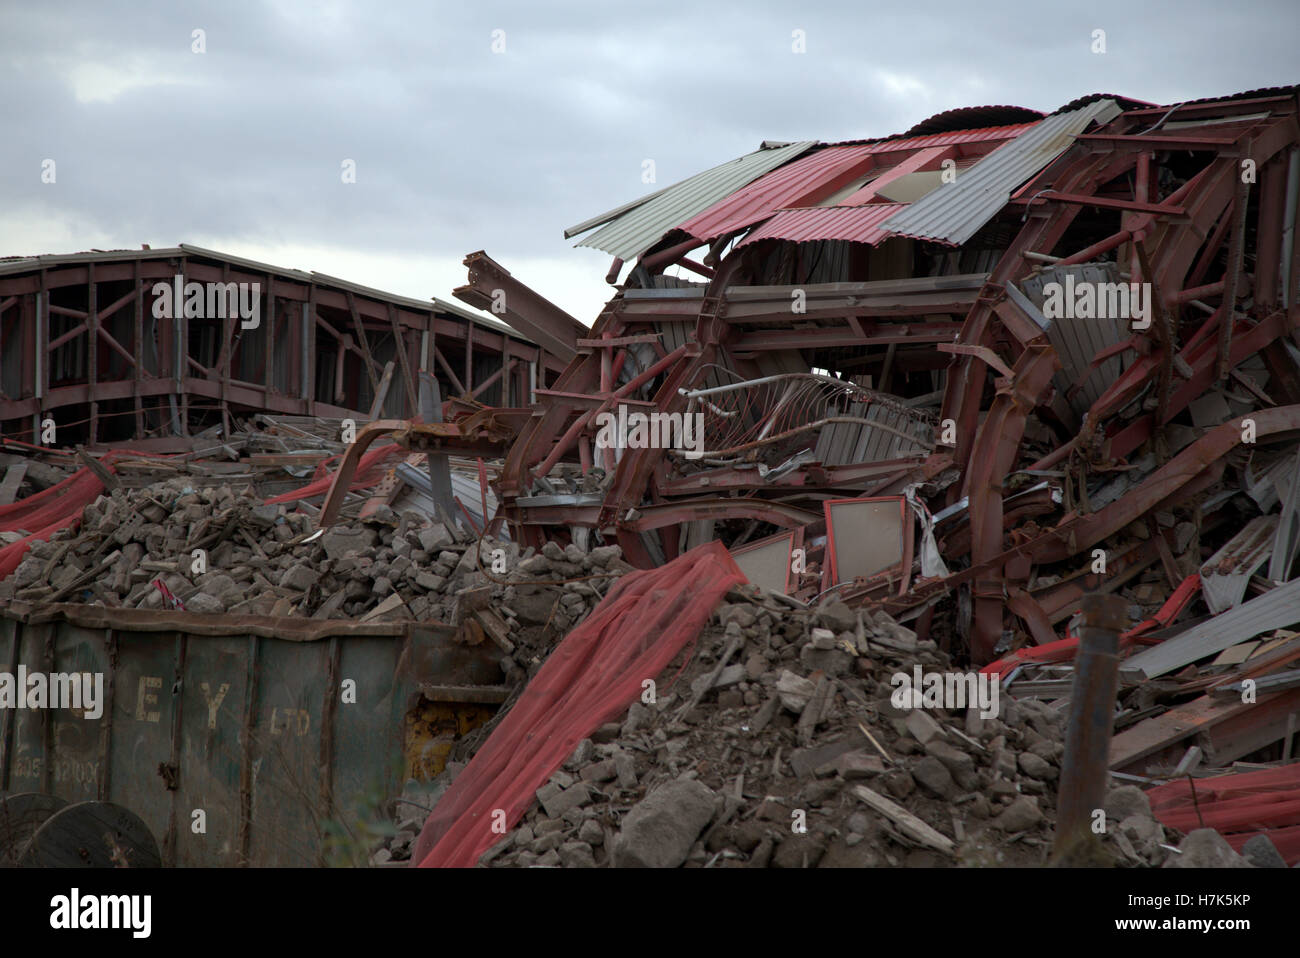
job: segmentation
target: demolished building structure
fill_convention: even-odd
[[[1258,481],[1275,496],[1289,488],[1298,418],[1296,197],[1300,172],[1295,91],[1280,88],[1162,107],[1102,94],[1079,99],[1044,117],[1015,107],[979,107],[942,113],[895,137],[862,142],[773,144],[570,229],[630,271],[571,360],[507,456],[498,488],[506,520],[525,544],[596,529],[616,537],[632,563],[647,568],[713,537],[735,547],[783,529],[798,529],[812,563],[793,591],[810,596],[835,586],[847,600],[872,599],[905,618],[926,617],[938,596],[961,596],[957,625],[976,665],[988,663],[1011,642],[1053,642],[1089,580],[1093,551],[1133,524],[1159,520],[1136,548],[1111,542],[1109,587],[1158,562],[1178,584],[1174,559],[1210,530],[1231,492]],[[903,496],[921,518],[922,539],[905,535],[887,570],[867,580],[827,577],[827,501]],[[707,448],[698,459],[673,449],[593,449],[597,414],[619,407],[703,416]],[[479,302],[494,282],[495,265],[481,252],[466,259],[472,282],[455,294]],[[1296,545],[1289,517],[1277,527],[1274,571],[1285,579]],[[543,309],[527,320],[565,336],[568,328]],[[1069,310],[1054,309],[1053,283],[1070,295]],[[1191,537],[1174,511],[1197,512]],[[1255,432],[1244,439],[1240,419],[1250,415]],[[674,264],[692,279],[664,274]]]
[[[1300,862],[1295,744],[1300,687],[1296,554],[1300,547],[1300,86],[1160,106],[1105,93],[1082,97],[1049,114],[1010,105],[948,110],[894,136],[838,143],[775,142],[566,230],[610,256],[614,295],[589,329],[478,251],[456,296],[514,330],[469,322],[456,355],[435,347],[446,305],[434,300],[429,340],[410,329],[400,398],[376,403],[373,376],[402,358],[343,334],[357,291],[338,284],[315,324],[342,347],[310,368],[342,363],[309,408],[281,407],[271,379],[261,395],[221,393],[223,421],[201,420],[170,457],[94,451],[57,452],[11,442],[35,495],[1,510],[1,652],[104,657],[122,635],[175,628],[178,677],[201,636],[250,636],[235,724],[280,734],[254,666],[277,630],[317,642],[301,714],[318,716],[296,745],[294,795],[258,795],[236,761],[222,786],[238,797],[234,862],[250,861],[250,832],[280,838],[339,805],[335,769],[362,749],[328,700],[339,662],[367,637],[401,644],[375,672],[386,705],[413,694],[401,730],[408,783],[374,864],[766,866],[1041,863],[1049,856],[1042,829],[1056,830],[1055,860],[1081,863],[1069,839],[1083,809],[1105,808],[1109,861],[1133,866]],[[96,299],[42,310],[43,274],[35,262],[15,265],[31,289],[0,289],[0,329],[56,314],[72,325],[44,341],[48,353],[96,329]],[[0,730],[0,786],[72,795],[71,786],[14,754],[58,741],[47,725],[9,719]],[[916,708],[894,696],[890,677],[916,670],[990,683],[1002,706]],[[168,861],[187,860],[174,821],[184,766],[180,731],[165,741],[168,797],[143,809]],[[214,571],[194,576],[176,556],[198,543],[223,548]],[[78,798],[123,795],[120,772],[76,783]],[[40,375],[24,377],[16,428],[33,429]],[[189,720],[178,683],[153,694],[178,730]],[[189,357],[197,372],[230,369],[227,351]],[[353,442],[338,442],[339,417],[365,411]],[[804,811],[810,829],[790,835],[790,815]],[[509,833],[485,830],[499,808]],[[267,753],[254,735],[242,761]]]

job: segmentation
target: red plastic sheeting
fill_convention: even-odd
[[[422,867],[473,867],[482,853],[502,839],[531,805],[536,791],[594,730],[621,714],[643,692],[642,682],[658,677],[679,650],[696,637],[727,590],[746,580],[723,545],[715,541],[699,546],[658,569],[633,572],[622,577],[591,615],[562,641],[528,685],[524,693],[437,804],[420,835],[412,860]]]
[[[1204,827],[1214,828],[1238,851],[1251,837],[1262,833],[1267,835],[1289,866],[1300,862],[1300,763],[1283,767],[1195,780],[1195,799],[1191,784],[1184,778],[1147,791],[1155,817],[1164,825],[1185,833]]]
[[[385,465],[387,459],[406,454],[396,443],[373,447],[364,454],[358,462],[350,490],[355,491],[376,485],[381,481],[386,470]],[[317,467],[314,480],[302,487],[265,500],[266,504],[276,504],[294,502],[327,493],[334,474],[328,470],[331,465],[336,466],[342,455],[337,455],[322,461]]]
[[[46,541],[56,532],[77,523],[85,506],[97,499],[105,490],[102,484],[88,468],[82,468],[54,486],[12,504],[0,506],[0,531],[27,531],[29,535],[0,549],[0,579],[5,578],[15,570],[32,544],[37,541]],[[111,470],[111,464],[114,459],[131,453],[123,451],[107,453],[99,461]]]

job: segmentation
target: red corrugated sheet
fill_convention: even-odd
[[[796,242],[820,240],[843,240],[874,244],[892,235],[880,229],[879,225],[907,204],[881,203],[864,206],[813,208],[778,211],[773,217],[751,232],[738,246],[742,246],[765,239],[778,239]]]
[[[998,141],[1013,139],[1034,126],[1038,121],[986,127],[956,131],[865,141],[847,141],[831,145],[838,146],[855,145],[860,142],[869,145],[874,152],[881,153],[893,151],[969,143]]]
[[[1216,829],[1238,851],[1253,835],[1266,834],[1289,866],[1300,862],[1300,763],[1276,768],[1195,780],[1194,786],[1184,778],[1147,791],[1154,816],[1164,825],[1185,833],[1204,827]]]
[[[1035,124],[1026,124],[954,132],[852,145],[832,145],[809,154],[765,175],[678,226],[704,242],[762,221],[780,210],[812,206],[870,170],[874,158],[884,154],[901,153],[889,163],[902,162],[908,153],[920,149],[958,144],[1012,139]],[[826,239],[835,237],[816,236],[809,238]]]
[[[419,838],[411,860],[423,867],[470,867],[517,823],[534,799],[534,793],[592,731],[623,713],[643,692],[642,682],[659,676],[679,650],[694,640],[727,590],[746,580],[722,543],[715,541],[699,546],[658,569],[633,572],[622,577],[592,613],[559,644],[496,729],[436,805]]]
[[[822,149],[794,161],[762,177],[682,224],[680,228],[703,240],[709,240],[763,220],[779,209],[811,205],[867,172],[871,168],[872,146],[847,146]]]

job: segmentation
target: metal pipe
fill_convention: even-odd
[[[658,267],[665,267],[671,264],[681,257],[702,245],[702,240],[692,238],[656,253],[641,258],[639,265],[649,271],[653,271]]]
[[[1146,234],[1144,230],[1133,232],[1126,230],[1121,231],[1086,248],[1072,255],[1059,260],[1057,265],[1062,266],[1074,265],[1086,262],[1131,240],[1142,240]]]
[[[1058,863],[1067,858],[1074,863],[1081,864],[1088,859],[1088,845],[1095,845],[1099,838],[1093,828],[1097,810],[1103,808],[1109,780],[1109,751],[1112,736],[1118,677],[1119,633],[1127,628],[1125,599],[1115,595],[1092,593],[1082,598],[1083,621],[1080,631],[1080,642],[1074,665],[1074,677],[1057,807],[1057,824],[1052,856]]]
[[[1283,228],[1281,257],[1282,305],[1285,310],[1291,306],[1292,264],[1297,218],[1300,195],[1300,148],[1291,148],[1289,159],[1285,206],[1285,219]]]
[[[696,390],[679,390],[680,394],[689,399],[693,399],[775,382],[798,379],[818,380],[841,388],[846,391],[871,395],[872,391],[851,382],[834,377],[812,373],[784,373]]]
[[[1177,291],[1167,297],[1168,305],[1175,305],[1199,299],[1205,296],[1220,295],[1224,289],[1223,279],[1213,283]]]
[[[612,347],[602,347],[600,354],[600,395],[609,395],[613,389],[612,356]],[[607,447],[601,450],[601,464],[607,472],[612,472],[615,467],[616,461],[613,448]],[[612,333],[607,328],[602,335],[602,340],[608,340],[612,338]]]

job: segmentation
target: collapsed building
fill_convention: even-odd
[[[879,600],[893,612],[928,618],[938,595],[962,596],[956,627],[978,665],[1012,642],[1050,643],[1084,586],[1072,572],[1101,544],[1131,524],[1169,515],[1220,482],[1230,462],[1238,485],[1266,474],[1289,487],[1296,390],[1296,193],[1299,175],[1294,90],[1268,90],[1165,107],[1096,94],[1042,117],[1017,107],[980,107],[939,114],[899,136],[866,142],[774,144],[569,229],[615,257],[610,276],[632,262],[626,282],[582,339],[567,339],[578,351],[507,456],[499,486],[506,518],[527,544],[595,528],[614,535],[634,564],[650,567],[712,537],[737,547],[790,528],[817,563],[789,591]],[[901,496],[921,515],[925,536],[915,541],[907,512],[893,522],[900,532],[893,554],[833,575],[834,500]],[[699,458],[674,449],[593,449],[596,414],[619,407],[703,416],[707,448]],[[1110,582],[1186,551],[1191,539],[1164,521],[1139,552],[1111,549]],[[475,253],[461,299],[478,303],[497,280],[495,263]],[[572,336],[551,309],[511,320],[518,328]],[[1274,571],[1288,567],[1296,542],[1284,521]],[[1251,414],[1255,438],[1243,441],[1226,422]],[[1049,302],[1054,284],[1073,294],[1064,315]],[[1217,512],[1201,502],[1196,541]],[[696,279],[665,275],[673,264]]]
[[[351,764],[386,727],[405,753],[384,776],[396,829],[369,855],[371,864],[776,867],[972,864],[1268,865],[1300,862],[1299,766],[1293,760],[1300,690],[1296,555],[1300,548],[1299,87],[1158,106],[1106,93],[1080,98],[1049,114],[1010,105],[948,110],[894,136],[838,143],[776,142],[569,228],[565,234],[610,255],[613,296],[589,329],[479,251],[455,296],[506,324],[464,327],[465,373],[435,341],[446,305],[434,300],[429,338],[410,330],[405,354],[345,342],[346,312],[316,320],[340,345],[307,408],[273,406],[275,384],[202,422],[177,458],[7,447],[47,490],[0,509],[6,649],[14,663],[64,645],[99,663],[127,645],[86,634],[190,630],[174,649],[153,651],[154,671],[187,672],[187,641],[248,636],[223,734],[240,746],[222,786],[235,796],[228,863],[325,860],[318,841],[279,859],[258,842],[287,840],[362,795]],[[161,776],[169,798],[139,801],[165,862],[210,860],[174,823],[191,792],[181,743],[208,735],[179,683],[142,692],[176,723]],[[60,738],[48,723],[6,718],[0,791],[140,800],[104,769],[75,783],[29,763]],[[388,651],[365,672],[383,706],[356,729],[330,693],[365,639]],[[58,345],[94,328],[95,302],[41,310],[41,292],[0,289],[0,313],[79,319]],[[320,650],[294,680],[259,686],[257,661],[292,661],[273,645],[280,632]],[[237,769],[293,744],[293,779],[249,781]],[[39,371],[13,423],[36,430]],[[1111,822],[1096,847],[1078,839],[1095,808]],[[396,400],[382,401],[381,365],[404,367]],[[209,572],[188,567],[191,546],[223,548]],[[301,741],[284,736],[289,691]],[[498,354],[480,371],[470,359],[491,342]],[[224,370],[228,348],[191,364]],[[338,441],[341,417],[356,420],[355,442]],[[916,699],[898,695],[899,676],[915,676]],[[168,410],[157,401],[150,424],[168,429]],[[357,296],[334,280],[336,309]],[[29,860],[44,847],[24,833]]]

